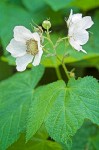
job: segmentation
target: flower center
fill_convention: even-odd
[[[31,39],[26,42],[27,48],[26,52],[27,50],[27,54],[28,53],[34,56],[38,53],[38,45],[37,41],[33,40],[35,39]]]

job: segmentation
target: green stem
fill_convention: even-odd
[[[56,48],[50,38],[49,31],[47,29],[46,35],[47,33],[47,37],[44,36],[44,38],[48,40],[52,46],[55,53],[56,54]],[[68,71],[63,61],[56,55],[57,58],[61,63],[66,75],[69,80],[70,78],[70,77],[68,73]],[[56,72],[58,79],[62,79],[59,68],[58,67],[54,70],[56,70]],[[60,40],[68,39],[67,38],[69,37],[65,37]]]
[[[68,72],[68,71],[65,64],[63,63],[62,62],[62,66],[68,79],[70,79]]]
[[[64,40],[68,39],[68,37],[63,37],[65,38],[62,38],[56,41],[59,42],[60,42]]]
[[[59,68],[60,67],[55,67],[55,69],[58,79],[61,80],[62,78]]]
[[[54,45],[50,38],[43,36],[43,37],[49,41],[53,48]]]
[[[61,63],[65,73],[68,79],[70,79],[70,75],[69,77],[68,71],[65,64],[64,65],[64,61],[63,63],[62,60],[56,55],[57,58]]]

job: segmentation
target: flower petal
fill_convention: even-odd
[[[34,39],[34,40],[39,41],[40,41],[40,37],[38,33],[36,32],[35,31],[32,35]]]
[[[68,28],[69,26],[70,22],[72,18],[73,12],[73,10],[71,9],[69,17],[67,21],[66,20],[67,23]]]
[[[38,50],[40,47],[40,37],[38,33],[36,32],[35,31],[32,35],[34,40],[36,40],[38,43]]]
[[[77,23],[78,22],[82,19],[82,14],[78,13],[77,14],[73,14],[73,10],[71,8],[71,11],[69,17],[67,21],[67,25],[68,27],[72,25],[73,24]]]
[[[81,29],[79,23],[80,21],[81,23],[82,18],[82,14],[76,14],[72,15],[72,17],[69,27],[69,29],[68,33],[71,37],[73,33],[79,29]]]
[[[90,16],[85,16],[87,17],[83,17],[79,25],[80,28],[83,29],[87,29],[91,27],[94,23],[91,18]]]
[[[26,45],[24,43],[20,42],[17,41],[13,38],[10,42],[8,46],[6,48],[7,51],[10,52],[13,57],[18,57],[22,56],[26,54]]]
[[[77,14],[73,14],[73,10],[71,9],[70,15],[67,21],[67,25],[68,27],[73,25],[79,22],[79,20],[80,22],[82,18],[82,14],[78,13]]]
[[[84,45],[86,42],[87,44],[87,42],[89,39],[89,33],[85,30],[79,30],[73,33],[73,37],[75,40],[76,41],[81,45]]]
[[[32,62],[34,56],[33,56],[29,54],[25,54],[24,56],[16,58],[16,63],[17,67],[16,67],[18,71],[24,71],[29,63]]]
[[[40,49],[38,54],[36,55],[32,64],[34,65],[32,66],[36,66],[40,64],[40,61],[43,53],[42,49]]]
[[[29,30],[23,26],[16,26],[14,29],[14,37],[16,41],[18,41],[27,42],[25,41],[31,39],[32,34],[30,30]]]
[[[77,23],[80,21],[81,21],[82,17],[82,14],[78,13],[77,14],[73,14],[72,17],[72,22],[71,20],[72,24]]]
[[[70,38],[69,41],[70,45],[74,48],[79,51],[81,51],[85,53],[88,53],[86,51],[82,49],[82,45],[81,47],[79,43],[76,42],[78,41],[76,41],[72,38]]]

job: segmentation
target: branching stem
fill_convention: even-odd
[[[69,73],[63,60],[62,61],[56,53],[56,46],[57,48],[56,44],[54,45],[50,37],[48,29],[46,33],[47,37],[46,36],[42,36],[46,39],[47,39],[52,46],[54,51],[55,55],[59,61],[60,61],[66,75],[69,80],[70,78]],[[55,68],[58,79],[62,79],[61,74],[58,66],[57,68]],[[66,39],[69,37],[65,37],[56,42],[57,44],[57,42],[61,42],[61,41]]]

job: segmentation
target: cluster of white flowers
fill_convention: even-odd
[[[14,37],[10,42],[6,49],[10,52],[12,56],[16,58],[16,63],[18,72],[19,71],[24,71],[26,68],[28,64],[32,62],[33,65],[36,66],[40,64],[40,61],[43,53],[42,46],[40,41],[41,41],[39,33],[35,32],[33,33],[29,30],[23,26],[16,26],[14,29]],[[94,24],[91,18],[92,17],[86,16],[87,17],[82,17],[82,14],[73,14],[73,13],[72,9],[69,17],[67,21],[68,31],[69,42],[73,48],[74,47],[76,50],[80,51],[84,51],[82,52],[86,53],[86,51],[82,49],[82,45],[83,45],[87,42],[89,38],[89,33],[85,30],[89,28]]]
[[[82,45],[86,44],[89,38],[89,33],[85,30],[89,28],[94,24],[90,16],[82,17],[82,14],[73,14],[73,12],[71,9],[70,15],[67,21],[68,31],[69,42],[73,48],[74,46],[74,48],[79,51],[83,51],[85,54],[86,52],[87,51],[83,50]]]

